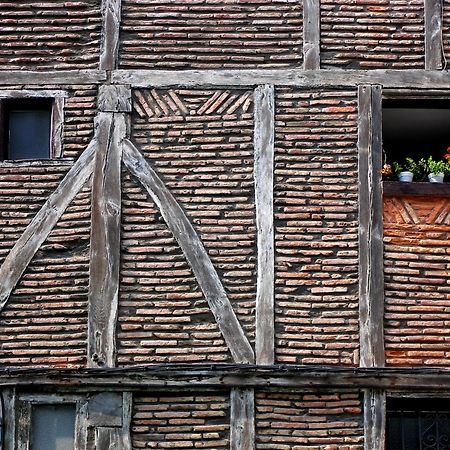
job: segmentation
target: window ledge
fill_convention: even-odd
[[[387,181],[383,181],[383,192],[385,196],[423,196],[446,197],[450,197],[450,183],[441,183],[419,182],[409,182]]]

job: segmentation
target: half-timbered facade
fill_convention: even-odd
[[[450,76],[446,66],[450,53],[450,3],[445,0],[156,0],[0,1],[0,349],[1,443],[3,450],[90,449],[370,450],[413,449],[420,440],[436,450],[447,448],[450,437],[450,333],[450,184],[383,182],[383,114],[387,101],[450,101]]]

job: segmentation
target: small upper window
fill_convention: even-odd
[[[2,101],[2,129],[3,133],[2,152],[1,158],[4,160],[47,159],[51,157],[52,110],[53,99],[30,99],[10,99]]]

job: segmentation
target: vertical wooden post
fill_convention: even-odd
[[[121,13],[121,0],[102,0],[102,11],[103,19],[102,36],[99,68],[102,70],[115,70],[118,66],[119,40]]]
[[[244,389],[234,388],[231,390],[230,401],[230,428],[230,450],[255,450],[255,410],[254,389]]]
[[[383,253],[382,194],[381,170],[382,164],[382,143],[381,128],[382,124],[381,109],[381,86],[360,86],[358,90],[359,120],[358,142],[359,158],[359,250],[360,262],[359,266],[360,322],[360,367],[384,367],[384,342],[383,329],[384,307]]]
[[[2,420],[3,445],[2,450],[15,450],[16,448],[15,440],[16,420],[17,409],[16,402],[16,392],[14,388],[8,388],[1,391],[2,400],[2,411],[3,415]]]
[[[257,87],[254,96],[255,107],[254,112],[254,145],[255,157],[254,168],[257,238],[257,283],[256,306],[256,364],[274,364],[274,233],[273,200],[274,154],[274,89],[271,84]]]
[[[386,408],[386,397],[384,392],[376,390],[364,390],[364,426],[365,450],[385,450],[385,438],[386,416],[385,412]]]
[[[439,70],[443,68],[443,52],[442,29],[442,18],[443,0],[424,0],[425,16],[425,70]]]
[[[88,367],[115,367],[115,333],[118,305],[120,254],[121,196],[121,172],[122,144],[127,132],[126,115],[122,113],[100,112],[97,119],[98,135],[98,151],[96,156],[93,179],[90,272],[90,282],[88,300]]]
[[[304,70],[315,70],[320,68],[320,0],[304,0],[303,9],[303,66]]]
[[[381,86],[359,86],[358,94],[359,121],[358,125],[359,177],[359,253],[360,261],[359,265],[360,333],[360,367],[383,367],[385,362],[383,322],[384,318],[384,285],[383,262],[383,221],[382,210],[383,206],[381,173],[382,161],[382,95]],[[364,410],[365,450],[384,450],[385,420],[385,393],[368,390],[364,392]]]

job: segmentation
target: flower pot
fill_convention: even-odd
[[[413,178],[413,173],[408,171],[403,171],[405,172],[400,172],[398,176],[400,182],[412,182]]]
[[[429,181],[432,183],[443,183],[444,178],[444,174],[443,173],[433,174],[435,173],[430,173],[428,176]]]

